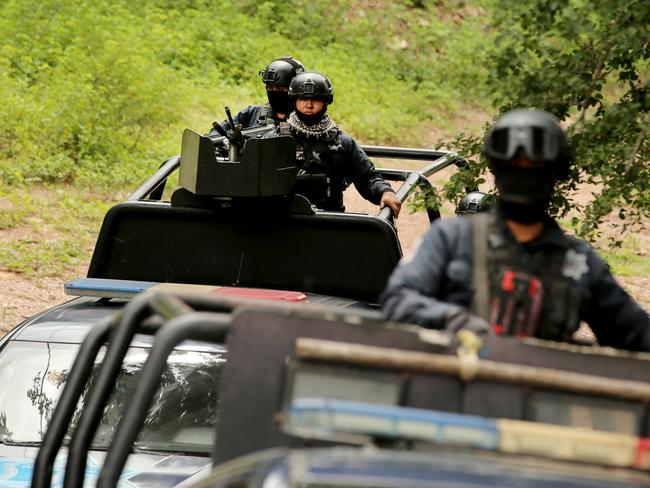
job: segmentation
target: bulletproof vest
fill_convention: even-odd
[[[270,104],[266,103],[260,107],[260,113],[256,122],[255,126],[262,126],[276,124],[278,120],[275,115],[275,113],[271,107]]]
[[[343,192],[348,185],[343,176],[337,170],[332,160],[332,146],[340,143],[339,137],[340,131],[334,130],[319,138],[307,137],[296,135],[297,147],[297,162],[300,167],[297,180],[296,193],[303,195],[316,207],[324,210],[337,211],[344,211],[343,200]]]
[[[586,270],[586,255],[578,253],[571,247],[550,246],[531,255],[512,239],[507,240],[494,212],[480,216],[488,219],[487,234],[487,251],[486,255],[489,286],[488,319],[497,334],[521,336],[533,336],[544,339],[560,341],[568,341],[579,326],[580,318],[580,290],[577,281]],[[576,263],[579,270],[580,274],[576,275]]]

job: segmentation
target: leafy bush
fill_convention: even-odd
[[[525,2],[497,0],[494,7],[494,28],[498,33],[492,55],[493,63],[488,82],[495,94],[495,102],[503,111],[516,107],[532,107],[549,110],[566,123],[576,155],[576,164],[569,181],[560,185],[554,200],[553,212],[565,216],[576,204],[570,201],[570,194],[581,183],[591,183],[595,189],[593,198],[573,221],[579,234],[592,239],[598,237],[600,222],[613,211],[617,211],[626,228],[628,222],[637,223],[650,216],[650,143],[648,137],[650,130],[650,70],[648,64],[650,49],[647,27],[650,23],[650,5],[640,0],[624,0],[616,2],[585,2],[581,0],[536,0]],[[453,144],[466,147],[465,155],[478,155],[481,139],[460,137]]]

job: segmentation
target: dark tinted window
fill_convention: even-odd
[[[545,133],[543,129],[536,127],[532,127],[532,135],[533,149],[532,147],[533,154],[529,155],[533,158],[538,159],[545,159],[544,148],[544,139]]]
[[[154,398],[145,426],[138,439],[138,447],[165,451],[210,452],[214,437],[214,428],[218,412],[218,385],[221,369],[225,360],[224,352],[173,351],[161,380],[161,386]],[[79,346],[68,344],[25,342],[14,341],[9,343],[0,355],[0,440],[4,442],[27,443],[41,441]],[[137,374],[147,357],[148,348],[130,348],[119,378],[94,441],[95,447],[104,448],[110,444],[116,425],[123,413]],[[91,374],[95,378],[99,370],[98,363]],[[83,405],[79,405],[75,416],[76,421]]]

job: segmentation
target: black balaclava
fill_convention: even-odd
[[[546,216],[555,183],[554,175],[546,168],[520,168],[511,166],[505,167],[501,164],[494,164],[493,171],[498,192],[497,199],[499,206],[505,217],[517,222],[528,224],[542,221]]]
[[[272,108],[275,113],[288,114],[293,110],[293,106],[289,97],[287,91],[271,91],[267,90],[267,94],[269,102]]]
[[[315,114],[308,115],[301,112],[297,109],[294,110],[298,119],[307,125],[314,125],[318,123],[323,119],[327,111],[328,105],[325,101],[324,104],[323,109],[319,112]]]

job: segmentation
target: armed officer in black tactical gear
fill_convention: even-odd
[[[349,135],[342,132],[326,113],[328,107],[333,101],[333,88],[329,79],[319,72],[305,72],[296,76],[291,83],[289,90],[289,96],[295,108],[288,118],[287,127],[282,127],[265,137],[277,136],[286,133],[293,136],[297,144],[297,161],[300,167],[296,189],[296,193],[306,196],[312,204],[323,210],[344,211],[343,192],[352,182],[364,198],[381,207],[389,206],[396,218],[399,214],[401,202],[390,186],[376,170],[373,164],[361,148]]]
[[[289,86],[293,78],[304,71],[304,67],[302,63],[294,58],[288,56],[274,60],[263,70],[259,72],[265,85],[269,102],[261,106],[257,105],[249,106],[241,111],[233,118],[235,123],[241,125],[243,129],[269,125],[276,125],[280,121],[286,120],[293,107],[288,95]],[[222,134],[218,130],[213,128],[207,136],[213,138],[218,137]],[[227,120],[219,124],[226,132],[233,128]]]
[[[423,239],[414,257],[400,264],[393,273],[382,296],[384,314],[389,319],[419,324],[431,328],[490,330],[498,334],[530,336],[559,341],[569,341],[582,319],[589,324],[601,345],[633,350],[650,351],[650,316],[615,281],[607,265],[588,244],[565,234],[546,213],[556,181],[568,178],[571,156],[567,139],[556,119],[546,112],[535,110],[515,110],[501,116],[488,134],[484,149],[494,175],[498,192],[496,208],[490,212],[436,221]]]

